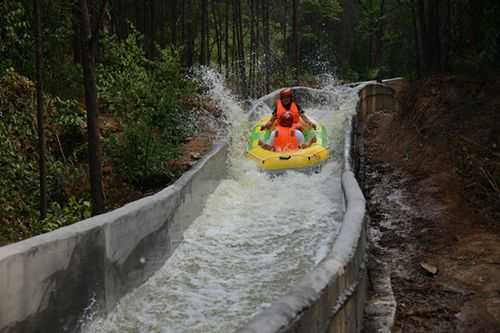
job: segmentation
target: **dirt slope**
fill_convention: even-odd
[[[425,81],[415,82],[397,92],[400,109],[393,113],[380,112],[371,116],[365,138],[367,142],[367,176],[364,190],[369,203],[371,250],[372,281],[385,274],[390,278],[396,302],[395,332],[500,332],[500,94],[500,80],[489,82],[456,77],[435,77]],[[367,332],[377,331],[380,326],[374,319],[376,310],[370,308],[367,317]],[[372,288],[370,296],[372,302],[381,296],[377,288]]]

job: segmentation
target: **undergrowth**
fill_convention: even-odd
[[[97,71],[101,119],[100,130],[103,147],[103,163],[110,171],[104,178],[104,187],[109,189],[108,208],[114,208],[126,199],[126,195],[119,193],[120,199],[111,197],[117,193],[126,191],[135,192],[129,196],[136,199],[138,191],[143,193],[164,187],[177,177],[179,172],[169,167],[169,162],[178,156],[179,145],[194,132],[196,126],[192,114],[184,104],[197,88],[185,78],[176,53],[170,50],[161,50],[157,59],[151,60],[146,57],[140,46],[141,36],[134,32],[124,42],[105,35],[100,62]],[[46,94],[45,121],[47,144],[46,158],[47,162],[49,204],[47,217],[41,221],[39,214],[39,185],[35,96],[34,82],[10,69],[4,69],[0,81],[0,245],[20,240],[65,226],[89,217],[91,213],[87,170],[86,115],[82,97],[72,98]],[[75,90],[70,93],[64,92],[64,96],[81,96],[84,92]],[[71,73],[81,72],[79,65],[72,65]],[[121,191],[110,187],[121,187]]]

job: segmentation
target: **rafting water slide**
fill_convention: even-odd
[[[278,177],[270,177],[256,170],[255,165],[244,157],[245,138],[252,121],[219,78],[212,82],[208,94],[226,114],[230,129],[213,150],[175,183],[157,194],[129,204],[119,209],[31,239],[0,248],[0,332],[231,332],[239,330],[243,332],[322,332],[328,330],[338,332],[357,332],[361,326],[365,279],[364,261],[365,255],[364,200],[351,168],[352,137],[352,118],[361,104],[359,96],[373,87],[332,86],[321,90],[302,88],[295,89],[306,111],[326,126],[329,132],[333,158],[317,174],[309,175],[294,172]],[[254,102],[254,114],[269,112],[275,92]]]

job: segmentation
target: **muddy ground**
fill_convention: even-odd
[[[385,332],[391,327],[393,332],[500,332],[500,139],[500,85],[499,81],[488,82],[457,77],[437,77],[428,80],[409,84],[397,91],[398,107],[395,111],[382,110],[370,116],[364,138],[367,149],[365,158],[366,164],[362,184],[368,203],[370,248],[369,255],[369,300],[366,310],[365,332]]]

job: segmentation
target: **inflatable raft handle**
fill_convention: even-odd
[[[279,159],[282,160],[290,160],[292,156],[290,155],[288,156],[280,156]]]

